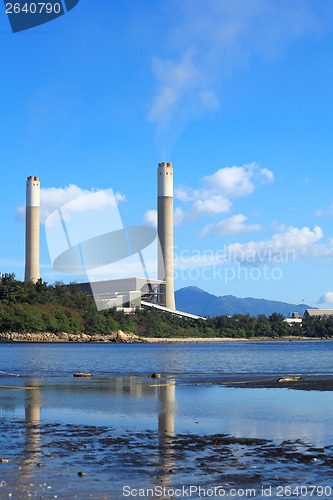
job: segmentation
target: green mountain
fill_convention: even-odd
[[[202,316],[206,316],[213,317],[222,315],[247,314],[254,316],[261,314],[268,316],[275,312],[282,314],[287,317],[293,312],[297,312],[302,316],[303,308],[303,304],[297,305],[283,302],[252,298],[238,298],[232,295],[218,296],[213,295],[195,286],[190,286],[181,289],[175,292],[176,307],[178,310]],[[313,308],[312,306],[304,305],[304,311],[308,308]]]

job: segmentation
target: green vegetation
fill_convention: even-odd
[[[59,282],[53,285],[49,285],[41,281],[35,284],[17,281],[13,274],[5,274],[0,281],[0,332],[14,332],[21,333],[34,332],[67,333],[106,334],[119,329],[129,331],[134,327],[133,318],[127,316],[122,312],[114,309],[103,312],[98,312],[94,301],[87,293],[80,291],[77,285],[73,284],[66,286]]]
[[[93,299],[86,293],[81,291],[77,285],[73,284],[65,286],[61,282],[50,286],[40,280],[37,284],[28,283],[17,281],[13,274],[5,274],[0,281],[0,333],[9,332],[25,333],[30,332],[43,332],[58,333],[63,331],[67,333],[109,334],[120,329],[126,332],[132,332],[140,336],[149,337],[175,337],[179,338],[190,337],[252,338],[257,337],[265,337],[276,338],[289,335],[313,337],[333,337],[333,317],[316,318],[308,318],[303,321],[303,326],[296,324],[290,326],[283,321],[284,317],[280,314],[274,313],[268,317],[261,315],[254,317],[248,315],[238,314],[231,317],[225,316],[220,316],[203,320],[192,320],[179,317],[153,309],[137,310],[135,314],[129,315],[115,309],[98,312]]]

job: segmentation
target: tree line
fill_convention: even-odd
[[[14,274],[4,274],[0,281],[0,332],[35,333],[41,332],[62,333],[109,334],[120,329],[126,332],[132,332],[143,337],[196,337],[249,338],[262,337],[277,338],[289,335],[324,338],[333,337],[333,317],[317,317],[304,319],[302,324],[288,325],[281,314],[274,313],[269,316],[261,315],[254,317],[247,314],[236,314],[231,317],[224,315],[204,320],[197,320],[180,317],[151,308],[136,309],[135,314],[127,314],[114,308],[98,312],[93,298],[83,291],[74,283],[66,285],[60,282],[48,284],[40,280],[35,284],[17,281]]]

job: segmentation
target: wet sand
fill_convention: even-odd
[[[147,431],[122,434],[110,427],[84,426],[53,424],[28,424],[24,421],[0,421],[0,433],[7,436],[7,445],[2,445],[0,469],[1,498],[8,498],[9,493],[16,499],[37,498],[48,499],[52,498],[69,499],[77,498],[112,499],[122,499],[123,486],[137,489],[164,487],[171,493],[172,488],[198,486],[203,488],[222,487],[228,495],[232,489],[253,488],[258,498],[263,488],[272,487],[274,492],[280,485],[331,485],[333,478],[333,446],[325,446],[320,448],[299,440],[274,443],[269,440],[249,438],[238,438],[222,434],[200,435],[191,433],[172,435]],[[161,498],[173,498],[167,494]],[[200,498],[197,493],[191,498]],[[220,496],[209,496],[216,499]]]
[[[171,376],[176,380],[176,384],[201,385],[219,385],[233,388],[254,389],[265,388],[301,390],[302,391],[333,391],[333,374],[325,375],[318,375],[302,373],[297,374],[300,380],[281,381],[280,379],[285,377],[289,378],[296,375],[283,373],[275,374],[241,374],[194,375],[185,375]],[[163,383],[164,378],[159,379]]]
[[[252,380],[230,381],[222,382],[222,385],[233,387],[250,388],[286,388],[295,390],[316,391],[333,391],[333,378],[329,378],[322,376],[301,376],[301,380],[297,381],[279,381],[279,377],[269,377],[262,379],[257,378],[252,378]]]

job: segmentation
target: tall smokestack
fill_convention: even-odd
[[[160,250],[158,254],[158,279],[167,282],[160,287],[161,297],[161,303],[168,308],[175,310],[174,284],[173,273],[173,169],[171,163],[159,163],[158,168],[158,234],[160,245]]]
[[[39,244],[40,222],[40,183],[38,177],[31,176],[27,178],[26,189],[26,246],[25,277],[25,281],[35,283],[40,279],[39,262]]]

